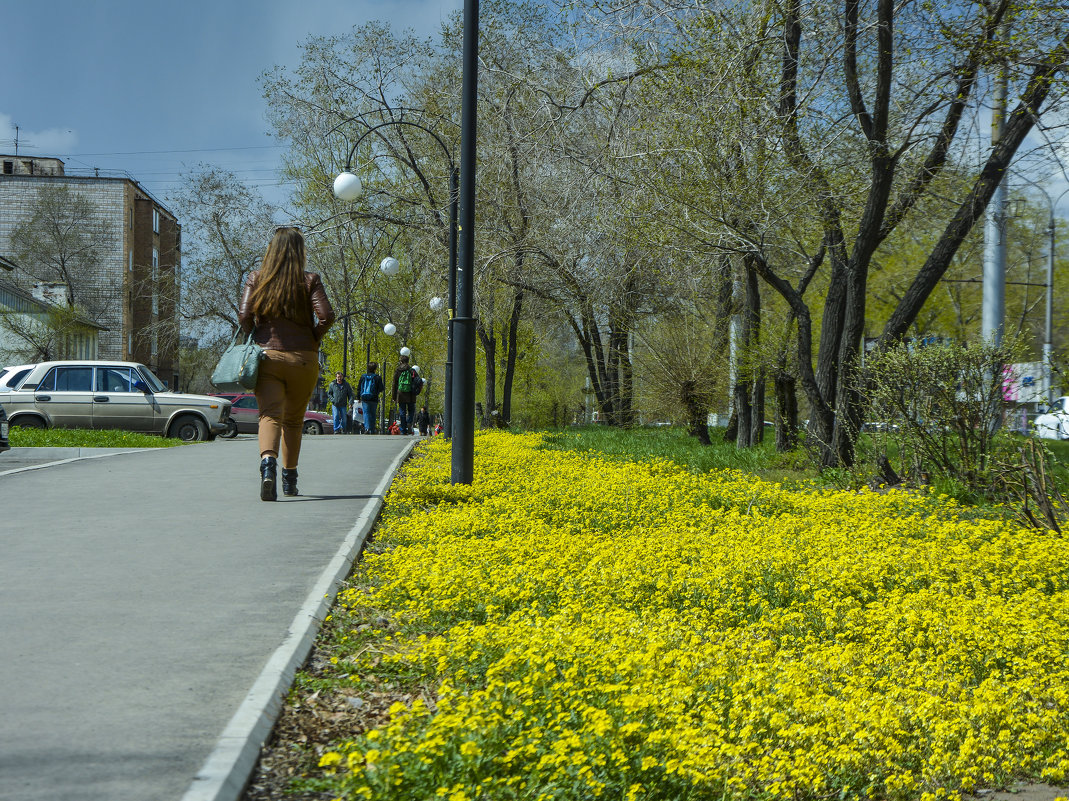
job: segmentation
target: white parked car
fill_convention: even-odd
[[[1033,422],[1034,429],[1037,436],[1044,438],[1064,440],[1069,439],[1069,396],[1063,396],[1055,400],[1048,412],[1037,416]]]
[[[17,365],[0,368],[0,391],[15,389],[21,381],[30,371],[36,365],[30,364],[25,365]]]
[[[170,392],[146,366],[132,362],[84,360],[44,362],[33,366],[14,390],[0,390],[0,404],[5,408],[10,426],[53,428],[117,429],[157,434],[189,441],[208,440],[227,430],[231,403],[220,397]]]

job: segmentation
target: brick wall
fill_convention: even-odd
[[[106,242],[95,270],[86,279],[78,303],[93,312],[92,317],[109,330],[99,331],[99,359],[126,359],[145,362],[170,384],[177,372],[178,325],[176,280],[180,266],[180,227],[174,218],[128,179],[33,176],[0,174],[0,256],[15,258],[10,240],[12,232],[31,218],[42,186],[62,186],[92,202],[96,209],[87,224],[106,230]],[[9,277],[26,288],[35,280],[24,274]],[[158,267],[153,270],[153,250],[157,253]],[[158,232],[154,230],[154,209],[158,216]]]

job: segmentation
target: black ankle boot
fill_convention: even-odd
[[[296,468],[292,469],[282,468],[281,475],[283,495],[288,496],[298,496],[297,483],[298,474]]]
[[[264,501],[273,501],[277,500],[276,486],[277,464],[275,457],[264,457],[260,464],[261,482],[260,498]]]

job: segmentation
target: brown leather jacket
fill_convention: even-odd
[[[283,318],[255,319],[250,309],[250,295],[259,278],[259,271],[252,271],[247,278],[238,311],[239,323],[243,331],[247,333],[255,328],[254,340],[265,349],[288,351],[318,351],[320,341],[335,319],[335,315],[318,274],[305,272],[305,280],[311,302],[307,324],[299,323]]]

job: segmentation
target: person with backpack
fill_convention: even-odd
[[[400,425],[401,433],[411,435],[415,411],[415,400],[422,388],[422,380],[414,369],[409,363],[409,357],[401,354],[399,365],[394,374],[392,389],[392,398],[398,405],[400,413]]]
[[[384,382],[381,376],[377,374],[378,363],[370,360],[367,365],[367,370],[361,377],[357,386],[357,396],[362,406],[365,431],[370,434],[377,433],[376,425],[379,396],[384,390]]]

